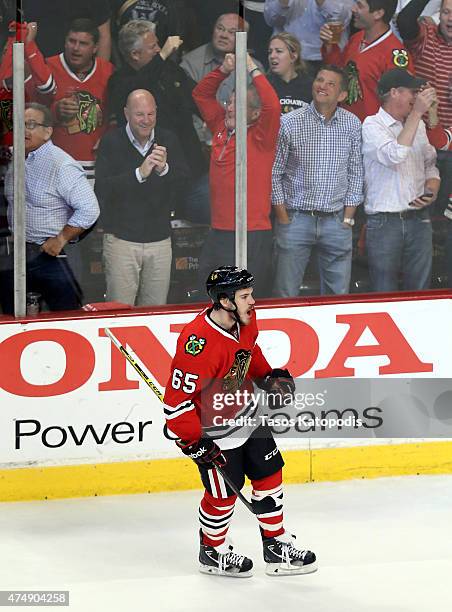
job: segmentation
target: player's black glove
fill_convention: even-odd
[[[288,405],[294,400],[295,384],[293,378],[287,369],[281,369],[277,368],[272,370],[264,379],[264,388],[267,393],[267,403],[270,409],[278,409]]]
[[[215,441],[209,438],[201,437],[196,443],[188,444],[183,441],[176,442],[184,454],[188,456],[197,464],[205,467],[211,469],[215,464],[221,467],[225,466],[227,461],[221,450],[215,442]]]

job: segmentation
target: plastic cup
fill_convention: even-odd
[[[328,22],[328,26],[330,29],[333,35],[331,40],[331,44],[339,44],[344,27],[344,25],[341,21],[337,20],[332,20]]]

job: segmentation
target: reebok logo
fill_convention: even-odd
[[[202,447],[195,453],[190,454],[190,458],[195,459],[200,457],[207,452],[205,447]]]

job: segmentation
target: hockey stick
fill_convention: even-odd
[[[250,502],[241,492],[221,467],[215,464],[216,469],[225,481],[251,513],[258,515],[267,513],[275,510],[276,506],[275,500],[268,495],[261,500],[254,500]],[[164,400],[163,394],[146,373],[136,357],[131,355],[113,334],[109,328],[104,328],[106,334],[115,346],[121,353],[163,404]],[[164,436],[174,441],[180,438],[173,438],[168,435],[166,424],[164,430]]]
[[[137,371],[140,376],[163,404],[164,398],[162,393],[159,389],[148,376],[144,371],[141,366],[138,362],[126,349],[112,333],[109,328],[105,328],[105,332],[112,342],[116,347],[123,355],[133,368]]]

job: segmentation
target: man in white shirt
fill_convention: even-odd
[[[428,288],[430,284],[432,257],[432,228],[428,208],[436,199],[440,184],[439,173],[435,165],[437,152],[428,142],[422,117],[435,100],[435,90],[425,86],[425,81],[414,77],[405,70],[397,68],[384,73],[378,84],[378,91],[382,104],[377,114],[366,118],[363,125],[363,157],[365,172],[365,210],[367,217],[367,230],[366,239],[371,287],[375,291],[398,291],[400,275],[402,275],[402,290],[419,290]]]

